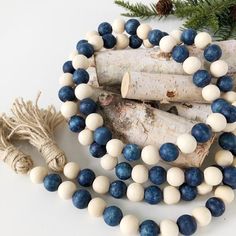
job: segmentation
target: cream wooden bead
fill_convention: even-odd
[[[183,68],[184,72],[190,75],[194,74],[196,72],[200,69],[202,65],[200,59],[196,57],[192,56],[188,57],[183,63]]]
[[[236,101],[236,92],[232,91],[231,91],[224,93],[222,97],[229,102],[232,103]]]
[[[74,85],[73,81],[72,77],[73,79],[73,75],[69,73],[64,73],[64,75],[63,73],[59,79],[59,84],[62,86],[72,86]]]
[[[140,24],[137,29],[137,35],[140,39],[144,40],[148,38],[148,34],[151,30],[152,29],[150,25],[148,24],[143,23],[145,24]]]
[[[70,53],[68,59],[72,61],[75,56],[78,55],[78,51],[76,50],[74,50],[74,51]]]
[[[138,183],[132,183],[128,186],[127,191],[127,197],[130,201],[135,202],[139,202],[143,200],[144,196],[144,189],[142,185]]]
[[[95,198],[94,198],[89,202],[88,207],[88,212],[90,216],[95,217],[100,217],[102,216],[105,209],[107,205],[105,201],[101,198],[97,198],[99,197]]]
[[[183,170],[177,167],[174,167],[170,168],[167,172],[167,181],[171,186],[178,187],[184,183],[185,179],[184,173]]]
[[[87,32],[85,38],[89,41],[91,37],[95,36],[99,36],[99,33],[96,31],[95,30]]]
[[[208,194],[212,191],[213,187],[212,186],[207,184],[207,183],[204,182],[202,183],[198,186],[197,185],[197,190],[199,195],[204,195]]]
[[[152,45],[148,39],[147,39],[143,41],[143,44],[145,48],[153,48],[154,47],[153,43]]]
[[[160,228],[161,236],[178,236],[179,234],[179,230],[178,225],[173,221],[168,219],[166,220],[162,220],[160,223]]]
[[[139,220],[133,215],[127,215],[123,217],[120,223],[120,230],[122,234],[130,236],[135,235],[138,233],[139,227]]]
[[[156,164],[160,161],[160,157],[159,152],[157,147],[153,145],[148,145],[143,148],[141,153],[141,157],[144,163],[146,163],[148,165],[152,165]]]
[[[117,139],[111,139],[106,145],[106,150],[108,154],[114,157],[119,157],[122,153],[123,147],[124,149],[124,144],[121,140]]]
[[[227,123],[226,128],[222,131],[227,132],[232,132],[236,130],[236,122],[232,123]]]
[[[222,114],[218,113],[213,113],[209,115],[206,120],[206,124],[207,124],[212,128],[213,132],[220,132],[224,130],[226,128],[227,122],[226,118]]]
[[[223,175],[220,169],[216,167],[211,166],[211,167],[206,168],[204,171],[204,178],[206,183],[212,186],[216,186],[220,184],[221,183],[223,179]]]
[[[209,225],[212,219],[212,217],[211,213],[208,208],[204,207],[199,207],[195,208],[192,212],[192,216],[196,219],[197,223],[200,227],[203,227]]]
[[[234,191],[231,187],[227,186],[218,186],[215,191],[214,195],[216,195],[214,196],[221,199],[225,202],[223,203],[229,204],[233,202],[235,197]]]
[[[148,178],[148,170],[144,165],[138,164],[140,165],[135,165],[132,170],[132,173],[131,173],[133,181],[137,182],[135,183],[139,183],[141,184],[147,182]]]
[[[92,87],[88,84],[80,83],[82,84],[77,85],[75,89],[75,95],[77,99],[82,100],[86,98],[88,98],[92,96],[93,95],[93,91]]]
[[[60,198],[66,200],[71,199],[73,195],[77,188],[75,184],[76,183],[74,183],[70,181],[65,181],[61,183],[58,188],[58,194]]]
[[[30,177],[31,182],[35,184],[39,184],[43,183],[44,178],[47,176],[48,172],[47,168],[46,168],[42,166],[38,166],[36,167],[35,167],[31,170],[29,175]]]
[[[88,129],[85,129],[81,131],[78,136],[78,140],[81,145],[86,146],[87,146],[93,143],[94,139],[93,138],[93,133],[92,131]]]
[[[200,49],[204,49],[206,47],[210,44],[212,43],[212,38],[209,33],[205,32],[201,32],[197,34],[194,41],[195,46]]]
[[[225,61],[221,60],[218,60],[214,62],[210,65],[210,71],[213,76],[219,78],[217,77],[221,77],[227,74],[228,70],[228,65]]]
[[[127,35],[123,34],[118,34],[116,37],[117,42],[115,48],[121,50],[119,49],[124,49],[128,47],[129,45],[129,39]]]
[[[176,187],[170,186],[166,186],[163,190],[163,198],[164,202],[168,205],[177,204],[180,200],[181,196],[179,191]]]
[[[86,118],[85,123],[86,123],[86,127],[91,130],[94,131],[98,128],[102,126],[103,126],[104,122],[103,118],[100,114],[96,113],[91,113],[93,114],[89,114]]]
[[[102,37],[97,35],[94,35],[90,37],[88,42],[92,45],[95,51],[98,51],[102,49],[104,45],[104,43]]]
[[[166,36],[165,36],[160,40],[159,45],[161,51],[165,53],[170,53],[177,44],[176,40],[172,37],[173,36],[168,35]]]
[[[202,96],[204,99],[205,100],[209,102],[211,102],[215,100],[220,97],[221,93],[219,88],[216,85],[210,84],[206,86],[202,89]]]
[[[231,104],[234,106],[236,106],[236,101]]]
[[[75,179],[78,175],[80,170],[80,167],[78,163],[72,162],[68,162],[64,167],[63,172],[65,176],[66,177],[71,180]]]
[[[185,154],[189,154],[194,152],[197,146],[197,142],[195,138],[191,135],[186,133],[187,134],[183,134],[178,137],[176,143],[178,147],[181,151],[181,152]]]
[[[79,69],[79,68],[83,69],[87,69],[89,66],[89,61],[87,57],[83,55],[79,54],[80,55],[77,55],[73,58],[72,63],[72,64],[75,69]]]
[[[215,155],[215,161],[218,165],[223,167],[231,165],[233,163],[233,159],[234,159],[233,155],[230,151],[226,150],[219,150]]]
[[[110,184],[109,179],[108,177],[104,176],[97,176],[94,181],[92,186],[94,191],[97,193],[102,194],[106,194],[108,192]]]
[[[125,28],[125,21],[123,19],[119,18],[117,19],[116,19],[113,21],[112,28],[115,33],[120,34],[124,32]]]
[[[68,119],[77,114],[78,110],[78,106],[77,103],[71,101],[67,101],[64,103],[62,103],[61,108],[61,114],[67,119]]]
[[[171,31],[169,35],[173,37],[179,45],[180,42],[181,44],[181,39],[182,31],[177,29],[172,31]]]
[[[118,162],[118,158],[116,157],[110,156],[109,154],[105,154],[107,155],[104,155],[101,159],[100,163],[103,169],[106,170],[113,170],[117,164]]]

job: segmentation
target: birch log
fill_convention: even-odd
[[[185,75],[181,64],[176,62],[172,60],[170,54],[164,54],[160,52],[159,48],[148,49],[144,49],[140,48],[135,50],[134,49],[118,50],[109,50],[98,52],[95,56],[96,74],[99,85],[108,85],[121,84],[121,81],[125,72],[130,71],[161,74],[166,74]],[[215,43],[221,46],[223,52],[222,59],[228,63],[229,67],[229,73],[236,73],[236,58],[235,54],[236,50],[236,40],[229,40]],[[189,47],[190,55],[194,55],[200,58],[203,64],[203,68],[209,69],[209,65],[203,57],[203,51],[193,47]]]
[[[175,114],[182,117],[199,122],[206,122],[206,117],[207,119],[208,115],[212,113],[211,108],[211,106],[207,104],[187,103],[171,103],[165,104],[161,103],[157,105],[159,109],[170,113]]]
[[[151,144],[159,146],[166,142],[171,142],[176,143],[176,139],[179,135],[190,131],[192,127],[197,121],[192,121],[182,117],[153,108],[150,106],[145,104],[123,99],[119,96],[108,92],[97,90],[96,97],[100,105],[100,112],[102,113],[105,120],[105,124],[111,129],[115,137],[120,139],[127,143],[135,143],[143,147],[143,146]],[[187,167],[188,166],[195,166],[199,167],[208,153],[211,145],[214,140],[214,136],[211,140],[204,144],[199,145],[194,153],[188,155],[180,154],[179,158],[173,163],[174,165]]]
[[[133,99],[142,101],[149,100],[160,101],[161,103],[178,102],[203,103],[209,103],[202,98],[202,88],[199,88],[193,84],[192,80],[192,76],[174,74],[156,74],[152,73],[136,72],[132,71],[130,72],[126,72],[123,78],[121,86],[121,93],[123,98]]]

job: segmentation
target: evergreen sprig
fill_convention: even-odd
[[[138,17],[144,19],[145,19],[158,16],[158,14],[155,7],[155,4],[151,4],[147,5],[142,3],[136,3],[132,4],[127,1],[128,2],[126,2],[122,0],[115,0],[115,4],[119,5],[119,6],[124,8],[125,9],[129,11],[125,13],[120,14],[127,17]]]
[[[192,28],[198,30],[206,30],[210,32],[217,40],[223,40],[232,38],[236,39],[236,22],[231,13],[231,7],[236,6],[236,0],[172,0],[173,5],[173,9],[169,15],[173,15],[180,19],[184,19],[185,21],[183,25],[186,28]],[[120,0],[115,0],[116,4],[124,8],[129,12],[121,14],[130,17],[137,17],[146,19],[152,17],[164,17],[158,13],[156,7],[157,3],[153,3],[148,5],[143,3],[129,3],[128,1]]]

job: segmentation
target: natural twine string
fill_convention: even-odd
[[[66,162],[65,154],[57,145],[54,140],[53,136],[53,132],[56,127],[64,121],[64,119],[60,113],[52,106],[50,106],[46,109],[41,109],[37,106],[40,95],[40,93],[37,97],[35,104],[30,101],[25,102],[22,98],[16,99],[13,105],[11,110],[13,114],[12,118],[5,115],[3,115],[3,119],[8,127],[11,131],[8,138],[14,137],[13,136],[19,140],[27,140],[31,145],[35,146],[44,158],[50,169],[58,172],[62,171],[64,166]]]
[[[9,142],[7,141],[6,136],[6,130],[3,123],[3,122],[0,116],[0,159],[4,162],[13,170],[18,174],[27,174],[29,170],[33,167],[33,162],[30,156],[29,156],[25,154],[19,150]]]

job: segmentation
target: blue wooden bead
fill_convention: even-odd
[[[179,228],[180,233],[187,236],[192,235],[196,232],[197,228],[197,223],[193,216],[187,215],[183,215],[179,217],[177,221],[177,224]]]
[[[219,144],[223,149],[227,150],[231,150],[235,148],[236,146],[236,137],[233,133],[227,132],[225,132],[220,135],[218,140]]]
[[[146,188],[144,194],[144,200],[148,203],[152,205],[160,203],[163,199],[163,194],[160,188],[156,186],[150,186]]]
[[[70,130],[73,132],[78,132],[82,131],[85,127],[85,121],[83,117],[76,115],[74,116],[72,116],[69,121],[68,123],[69,125]]]
[[[112,139],[112,134],[110,130],[106,127],[101,127],[97,128],[94,132],[94,139],[97,144],[102,145],[106,145],[108,141]]]
[[[193,83],[198,87],[202,88],[210,84],[212,78],[211,77],[211,76],[208,71],[204,70],[198,70],[198,71],[194,73],[193,78]]]
[[[97,105],[95,101],[90,98],[86,98],[80,101],[80,112],[84,114],[84,115],[88,115],[92,113],[95,113],[97,109]]]
[[[75,70],[72,64],[72,61],[68,61],[63,64],[63,68],[62,68],[64,73],[69,73],[73,74]]]
[[[213,113],[220,113],[223,107],[228,106],[229,104],[227,101],[221,98],[214,100],[211,105],[211,109]]]
[[[120,222],[123,217],[123,214],[119,207],[113,206],[111,206],[106,208],[105,209],[103,213],[103,217],[106,224],[110,226],[115,226],[119,225]]]
[[[100,158],[106,154],[106,146],[98,144],[95,141],[92,145],[91,143],[89,150],[91,155],[96,158]]]
[[[116,181],[115,181],[110,184],[109,191],[110,195],[113,196],[113,197],[118,199],[122,198],[126,195],[127,187],[125,183],[122,181],[118,180]]]
[[[83,39],[79,41],[76,46],[77,52],[78,50],[78,49],[81,44],[88,43],[88,40]]]
[[[190,201],[194,200],[197,196],[197,188],[189,185],[188,184],[184,184],[180,186],[179,189],[179,190],[181,194],[181,199],[185,201]]]
[[[138,145],[134,144],[128,144],[124,147],[123,152],[123,154],[126,160],[131,161],[129,162],[134,161],[135,161],[139,159],[140,159],[141,155],[141,149]]]
[[[74,89],[72,87],[68,86],[65,86],[63,87],[59,90],[58,95],[59,99],[63,102],[70,101],[74,101],[76,98],[74,93]]]
[[[235,106],[228,104],[230,105],[227,105],[223,107],[222,108],[220,112],[220,113],[224,115],[228,123],[232,123],[236,122],[236,108]]]
[[[204,56],[207,61],[212,62],[216,61],[216,60],[220,59],[221,55],[222,57],[222,52],[221,48],[217,45],[216,44],[213,44],[209,45],[209,46],[205,48],[204,52]]]
[[[79,45],[78,48],[78,53],[83,55],[87,57],[88,58],[92,57],[94,53],[94,49],[92,45],[89,43],[83,43]]]
[[[203,172],[198,168],[196,167],[191,167],[185,170],[185,181],[188,185],[193,186],[195,187],[199,185],[203,182],[204,178]]]
[[[192,127],[191,133],[199,143],[204,143],[210,140],[212,136],[212,132],[210,127],[204,123],[199,123],[197,124]]]
[[[236,189],[236,167],[230,166],[229,167],[225,167],[223,171],[223,180],[224,184],[225,184],[233,188],[234,189]]]
[[[77,69],[73,74],[73,82],[78,85],[79,84],[84,83],[88,83],[89,79],[89,73],[84,69]]]
[[[214,217],[218,217],[222,215],[225,211],[225,206],[224,202],[221,199],[214,197],[210,198],[209,198],[205,205],[210,211],[212,216]]]
[[[179,155],[179,151],[176,145],[172,143],[166,143],[162,145],[161,146],[159,150],[160,157],[165,161],[167,162],[171,162],[177,159]]]
[[[82,189],[83,190],[78,190],[74,193],[72,197],[72,201],[74,206],[79,209],[83,209],[87,208],[88,205],[92,198],[90,193],[86,190]]]
[[[151,30],[148,34],[148,39],[150,43],[156,46],[158,46],[160,41],[163,36],[163,32],[157,29],[153,29],[155,30]]]
[[[60,176],[61,175],[55,174],[50,174],[45,177],[43,182],[45,189],[51,192],[57,191],[57,190],[59,186],[62,182],[62,180]]]
[[[120,162],[122,163],[117,164],[115,168],[115,172],[117,177],[122,180],[126,180],[130,178],[131,176],[132,168],[130,164],[125,162]]]
[[[150,220],[145,220],[147,221],[143,221],[141,225],[139,227],[140,236],[156,236],[160,234],[160,229],[159,227],[154,221]]]
[[[197,34],[197,32],[193,29],[188,29],[184,30],[181,36],[181,40],[184,44],[189,45],[190,45],[194,44],[194,40]]]
[[[167,174],[166,170],[163,167],[159,166],[156,166],[152,167],[149,171],[149,179],[153,184],[160,185],[166,182],[166,178]]]
[[[130,48],[136,49],[142,46],[143,40],[141,39],[136,35],[131,35],[129,38],[129,44]]]
[[[113,37],[115,36],[111,34],[107,34],[102,36],[104,44],[104,48],[109,49],[113,49],[111,48],[115,47],[116,43],[117,42],[115,37]]]
[[[176,45],[172,51],[172,57],[175,61],[179,63],[183,63],[189,56],[189,52],[186,46],[182,45],[178,45],[177,47]]]
[[[225,75],[227,76],[223,76],[221,77],[217,80],[217,84],[216,84],[221,91],[223,92],[227,92],[232,90],[233,88],[233,81],[232,77]]]
[[[96,177],[94,172],[90,169],[84,169],[80,171],[77,177],[77,181],[80,185],[84,187],[88,187],[92,186],[93,182],[95,178]]]
[[[131,35],[135,35],[138,27],[140,24],[141,23],[137,20],[135,19],[132,19],[128,20],[125,24],[125,29],[127,33]]]
[[[111,34],[112,32],[112,27],[108,22],[105,22],[101,23],[98,27],[98,31],[101,36],[108,34]]]

